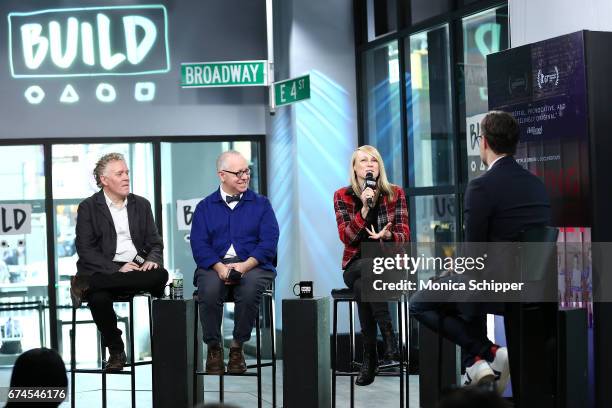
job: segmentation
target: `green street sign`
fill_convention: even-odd
[[[263,86],[267,85],[267,60],[255,60],[253,61],[233,61],[217,62],[181,63],[181,87],[187,88],[192,87],[222,87],[245,86]]]
[[[302,76],[274,83],[275,103],[276,106],[281,106],[290,104],[310,98],[310,77],[308,73],[307,75]]]

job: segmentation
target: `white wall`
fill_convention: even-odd
[[[527,44],[585,29],[599,31],[612,31],[612,0],[509,0],[508,2],[510,25],[511,47],[516,47]]]
[[[339,241],[333,207],[333,192],[340,187],[348,184],[348,165],[351,153],[357,146],[355,50],[351,0],[339,0],[332,2],[324,0],[290,1],[282,0],[275,3],[275,60],[277,81],[311,72],[311,99],[291,106],[278,108],[276,115],[269,121],[268,146],[268,176],[269,194],[281,228],[277,285],[278,299],[291,296],[292,285],[301,280],[313,280],[315,296],[328,296],[333,287],[343,287],[341,263],[343,245]]]

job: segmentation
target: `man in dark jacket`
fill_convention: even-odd
[[[520,130],[516,119],[506,112],[491,111],[483,119],[481,125],[480,157],[488,168],[486,173],[470,181],[466,190],[464,204],[464,219],[465,241],[475,243],[517,241],[521,232],[537,227],[549,225],[551,218],[549,198],[544,183],[537,177],[517,163],[513,157],[519,140]],[[486,313],[504,314],[504,304],[490,302],[472,303],[468,302],[443,304],[428,301],[426,292],[418,292],[411,298],[410,313],[421,323],[462,347],[466,372],[462,379],[462,386],[477,385],[494,380],[497,391],[502,394],[509,380],[508,350],[491,342],[486,336]],[[495,262],[499,259],[509,259],[489,251],[487,269],[493,273],[492,277],[503,276],[504,265]],[[467,275],[452,276],[446,279],[457,281],[470,279]]]
[[[105,367],[107,371],[121,371],[127,360],[120,331],[117,327],[117,318],[113,308],[113,300],[119,295],[147,292],[161,298],[169,275],[162,265],[162,255],[163,243],[155,225],[150,204],[145,198],[130,193],[129,171],[123,156],[117,153],[111,153],[102,157],[96,165],[93,173],[97,183],[101,190],[80,203],[77,214],[76,237],[76,248],[79,258],[77,262],[77,275],[71,280],[71,296],[74,307],[79,307],[83,299],[87,301],[94,321],[101,333],[103,345],[109,348],[110,357]]]

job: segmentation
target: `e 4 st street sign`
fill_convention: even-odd
[[[252,61],[229,61],[217,62],[181,63],[181,87],[187,88],[194,87],[222,87],[245,86],[267,86],[267,60],[254,60]]]
[[[294,103],[310,98],[310,75],[306,75],[274,83],[275,104],[277,107]]]

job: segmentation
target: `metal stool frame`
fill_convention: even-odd
[[[273,288],[265,290],[262,294],[262,300],[255,325],[256,329],[256,352],[257,364],[247,365],[247,372],[240,374],[233,374],[225,372],[222,374],[210,374],[205,372],[205,366],[201,371],[197,369],[199,357],[198,352],[198,337],[197,333],[199,320],[199,312],[197,290],[194,293],[194,323],[195,333],[194,337],[193,386],[193,405],[197,404],[197,395],[198,391],[197,382],[197,376],[202,376],[215,375],[219,376],[219,385],[220,403],[224,403],[224,376],[234,376],[243,377],[248,376],[257,377],[257,388],[258,408],[262,408],[262,368],[267,367],[272,367],[272,406],[277,407],[276,396],[276,354],[275,321],[275,304]],[[261,363],[261,312],[265,297],[269,298],[270,326],[271,350],[272,353],[270,362]],[[234,302],[232,298],[223,302],[227,303]],[[249,372],[248,369],[256,368],[256,372]]]
[[[129,336],[126,332],[126,341],[129,337],[128,343],[130,360],[126,363],[124,367],[129,367],[129,370],[109,373],[102,367],[98,369],[76,369],[76,327],[77,323],[76,318],[76,307],[72,307],[72,325],[70,333],[71,373],[71,408],[75,408],[76,401],[75,397],[76,391],[76,373],[102,374],[102,407],[106,408],[107,402],[106,375],[111,374],[130,375],[131,379],[131,406],[136,407],[136,388],[135,386],[136,374],[135,370],[136,366],[152,364],[152,359],[149,361],[135,361],[134,340],[134,320],[133,301],[135,296],[146,296],[148,301],[149,329],[150,341],[153,342],[152,331],[151,298],[150,294],[134,294],[136,295],[119,296],[112,302],[116,303],[127,302],[129,305]],[[101,344],[102,365],[106,359],[106,348]]]
[[[358,372],[354,370],[359,368],[361,364],[356,362],[355,349],[354,306],[356,300],[352,291],[347,288],[332,290],[333,306],[333,327],[331,356],[332,372],[332,408],[336,408],[336,392],[337,388],[336,377],[350,377],[350,407],[353,408],[355,403],[355,385],[351,378],[358,376]],[[383,369],[394,368],[399,368],[399,372],[380,372],[375,376],[392,377],[400,377],[400,408],[408,407],[408,350],[406,338],[404,334],[408,329],[408,322],[407,303],[402,297],[397,301],[398,309],[398,335],[400,343],[400,362],[384,365],[378,367]],[[338,360],[337,352],[338,332],[338,304],[344,302],[348,303],[349,315],[349,353],[351,360],[349,364],[350,371],[346,372],[337,370]]]

